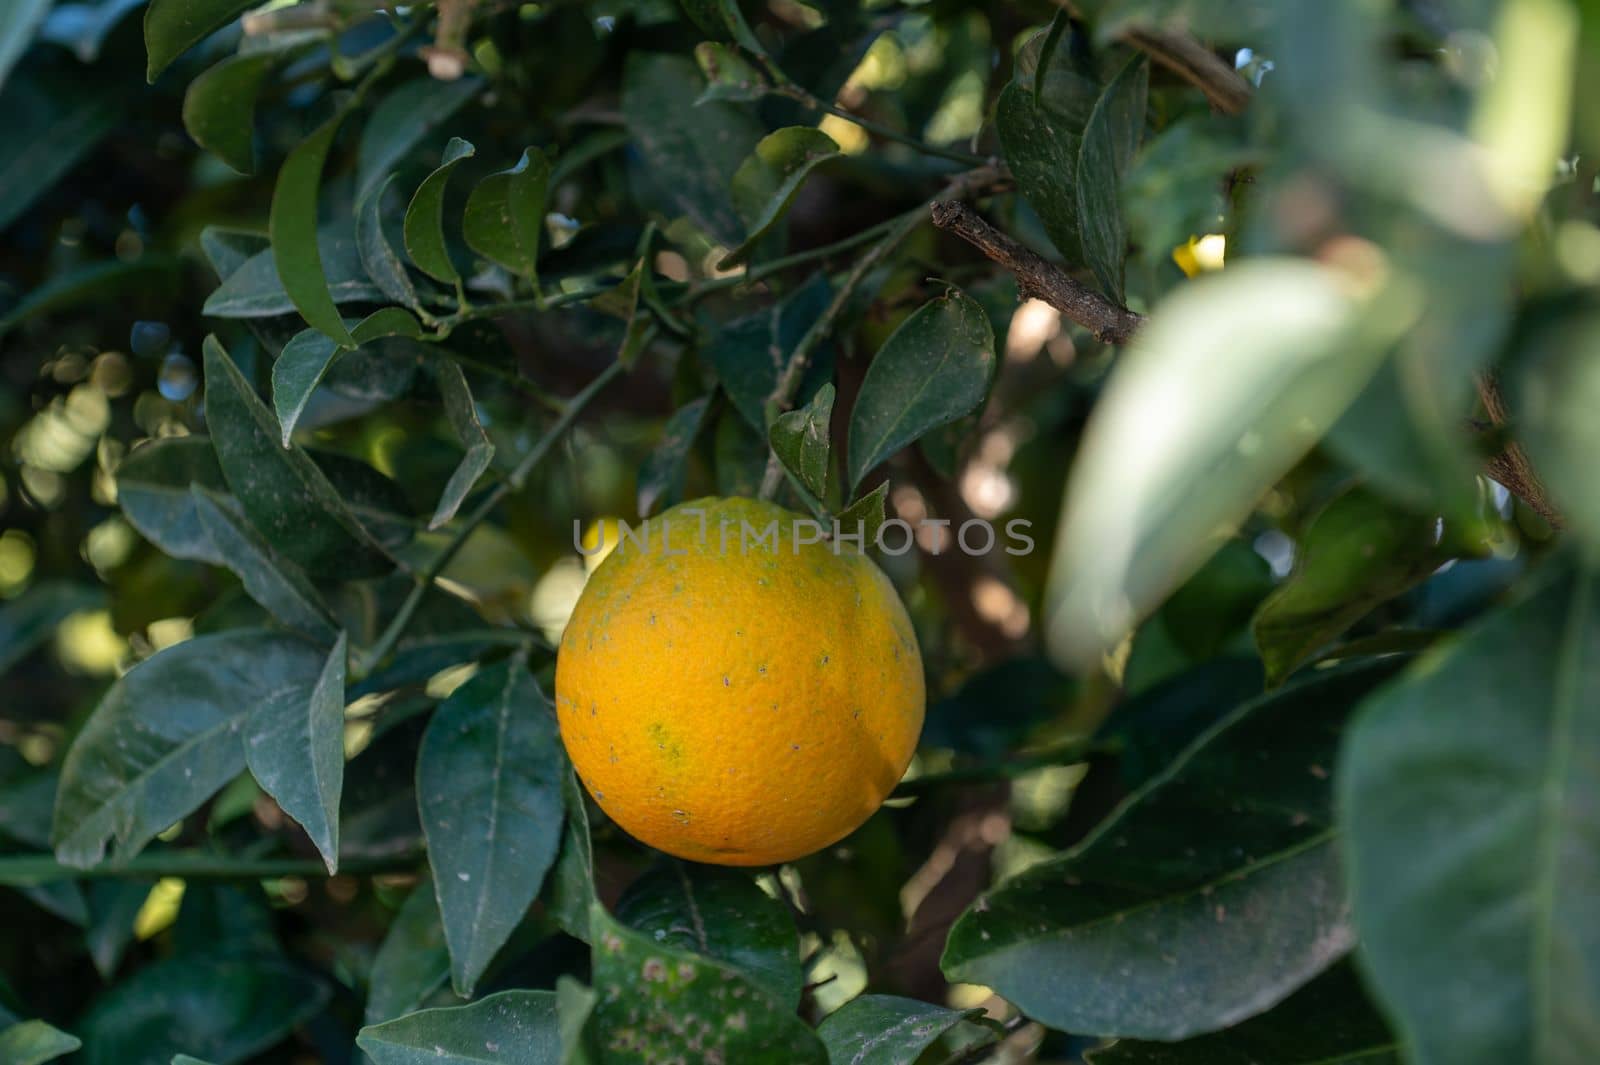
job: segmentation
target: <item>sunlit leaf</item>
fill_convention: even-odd
[[[79,1049],[83,1045],[78,1038],[60,1030],[42,1020],[22,1020],[8,1025],[0,1024],[0,1060],[13,1065],[42,1065]]]

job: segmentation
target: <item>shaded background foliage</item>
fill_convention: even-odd
[[[1600,690],[1596,689],[1595,286],[1600,279],[1594,96],[1600,7],[1566,0],[927,2],[672,1],[431,3],[15,0],[0,11],[0,519],[0,1061],[592,1061],[1589,1062],[1600,1059]],[[952,522],[879,559],[909,605],[930,676],[924,746],[892,801],[850,838],[807,860],[754,874],[662,861],[585,805],[546,707],[557,636],[592,562],[573,543],[696,495],[761,493],[823,518]],[[968,555],[953,535],[966,520],[1025,521],[1035,550]]]

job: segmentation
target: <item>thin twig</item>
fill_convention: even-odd
[[[583,410],[606,385],[626,371],[619,361],[612,364],[570,401],[565,411],[518,464],[507,478],[496,484],[456,529],[451,539],[417,577],[415,584],[378,640],[360,662],[356,674],[362,678],[383,662],[395,647],[425,595],[475,530],[510,492],[521,488],[527,478],[576,420]]]
[[[1546,488],[1520,444],[1509,440],[1500,452],[1485,460],[1485,473],[1524,502],[1555,529],[1564,527],[1564,519],[1560,511],[1550,499]],[[1476,380],[1479,396],[1494,428],[1503,428],[1509,420],[1504,396],[1495,377],[1488,373],[1478,375]]]
[[[1121,345],[1126,343],[1144,321],[1142,316],[1102,296],[1073,278],[1062,269],[990,225],[968,205],[957,200],[949,200],[933,205],[933,224],[959,236],[1017,276],[1022,297],[1041,299],[1106,343]]]
[[[832,330],[835,322],[868,274],[926,218],[930,209],[936,209],[942,199],[967,195],[1002,181],[1006,173],[996,164],[986,164],[953,178],[935,199],[899,216],[881,239],[858,260],[836,293],[834,299],[798,342],[768,402],[769,422],[778,414],[791,409],[815,350]],[[783,467],[775,452],[770,452],[758,498],[771,499],[783,480]]]

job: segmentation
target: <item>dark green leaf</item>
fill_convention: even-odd
[[[489,175],[477,184],[469,196],[462,221],[463,236],[468,246],[492,262],[521,277],[537,281],[537,258],[541,242],[550,172],[550,160],[540,151],[528,148],[514,168]]]
[[[493,460],[495,449],[481,424],[470,388],[459,366],[448,360],[438,360],[435,364],[435,372],[448,419],[458,439],[466,449],[466,453],[453,473],[442,494],[429,525],[429,529],[437,529],[452,519],[469,491]]]
[[[760,138],[763,130],[747,109],[728,103],[710,102],[694,106],[705,84],[692,61],[684,57],[635,51],[628,54],[623,79],[623,109],[627,127],[639,152],[641,179],[653,191],[653,197],[670,216],[686,215],[724,246],[736,246],[743,237],[743,227],[728,195],[733,176]]]
[[[1118,303],[1125,302],[1123,270],[1127,247],[1127,229],[1120,202],[1121,183],[1129,173],[1143,134],[1148,93],[1149,67],[1144,55],[1135,55],[1111,81],[1100,96],[1085,127],[1076,168],[1076,186],[1078,221],[1084,256],[1105,293]]]
[[[79,1039],[54,1027],[42,1020],[26,1020],[0,1027],[0,1060],[10,1065],[42,1065],[79,1049],[82,1045]]]
[[[1435,518],[1398,510],[1364,487],[1355,487],[1334,500],[1316,516],[1301,538],[1295,567],[1288,579],[1263,602],[1251,626],[1265,665],[1268,685],[1277,685],[1321,648],[1377,606],[1425,579],[1443,560],[1435,541]]]
[[[151,83],[181,54],[252,7],[257,6],[255,0],[151,0],[145,16],[144,33],[148,56],[147,77]]]
[[[129,522],[146,538],[171,557],[223,565],[227,562],[217,551],[207,531],[200,522],[190,490],[191,484],[215,491],[227,488],[210,441],[203,436],[156,438],[134,449],[116,468],[117,500]]]
[[[446,121],[484,88],[481,79],[467,77],[446,83],[430,77],[421,77],[401,85],[389,93],[373,111],[362,132],[358,148],[355,196],[358,203],[367,199],[399,163],[420,143],[430,130]]]
[[[1335,847],[1330,776],[1341,727],[1360,699],[1395,671],[1394,663],[1380,662],[1329,671],[1246,704],[1201,736],[1175,763],[1133,795],[1080,845],[1011,879],[976,902],[953,926],[942,963],[947,978],[989,985],[1028,1015],[1050,1026],[1078,1032],[1172,1040],[1232,1025],[1271,1006],[1341,957],[1354,941]]]
[[[593,938],[593,979],[600,996],[589,1025],[602,1047],[601,1060],[607,1063],[649,1062],[678,1057],[708,1059],[714,1054],[725,1062],[783,1061],[788,1065],[826,1065],[827,1053],[817,1036],[785,1005],[737,969],[659,942],[616,921],[596,901],[589,916]]]
[[[281,281],[274,250],[268,248],[257,253],[228,273],[206,301],[202,312],[209,316],[223,318],[253,318],[270,317],[294,312],[296,307]],[[380,302],[385,295],[364,272],[354,231],[329,229],[318,233],[319,258],[326,275],[328,289],[335,303],[362,302]],[[208,247],[221,251],[220,241],[215,239]],[[236,243],[225,253],[231,261]]]
[[[419,806],[451,958],[452,980],[459,993],[468,994],[529,907],[554,860],[561,836],[563,802],[561,790],[566,764],[553,714],[520,657],[480,671],[435,711],[424,736],[416,767]]]
[[[426,274],[441,282],[452,283],[459,280],[459,273],[450,258],[443,228],[444,196],[450,174],[461,161],[472,156],[475,150],[472,144],[460,138],[452,138],[445,149],[441,163],[418,187],[406,211],[403,231],[405,246],[414,264]]]
[[[185,128],[198,144],[216,155],[236,171],[245,174],[254,173],[253,125],[257,96],[265,77],[279,57],[271,53],[253,53],[230,57],[210,68],[189,84],[184,99],[182,115]]]
[[[1090,1065],[1247,1065],[1256,1061],[1276,1065],[1402,1065],[1401,1048],[1366,995],[1351,963],[1338,964],[1270,1011],[1223,1031],[1174,1044],[1123,1040],[1087,1054]]]
[[[589,908],[595,897],[592,844],[583,789],[574,772],[569,769],[563,781],[565,822],[559,854],[548,881],[550,892],[547,907],[553,918],[568,934],[589,943]]]
[[[322,171],[329,150],[346,113],[340,109],[290,152],[279,172],[270,209],[268,228],[279,280],[287,296],[308,324],[323,332],[346,348],[357,346],[339,314],[319,248],[318,207]]]
[[[283,958],[271,955],[218,954],[176,956],[145,966],[101,996],[80,1023],[84,1065],[166,1065],[179,1050],[192,1051],[210,1060],[224,1063],[245,1060],[275,1044],[298,1025],[322,1010],[329,997],[328,985]]]
[[[242,740],[249,711],[264,700],[281,707],[308,698],[322,671],[323,655],[315,646],[294,637],[256,630],[241,630],[179,643],[140,663],[114,683],[74,741],[63,764],[52,835],[57,857],[62,863],[86,868],[100,862],[111,838],[116,837],[119,859],[131,858],[156,835],[185,816],[246,768]]]
[[[159,255],[149,255],[130,261],[115,260],[95,262],[60,273],[31,291],[0,318],[0,337],[28,319],[70,308],[99,305],[115,299],[167,299],[161,293],[170,292],[178,265],[175,260]]]
[[[309,692],[297,688],[278,698],[263,699],[251,709],[245,728],[244,741],[248,767],[257,781],[288,815],[302,826],[322,856],[330,874],[337,872],[339,840],[339,807],[343,783],[346,638],[342,631],[322,664],[318,678]]]
[[[356,1042],[378,1065],[476,1065],[490,1061],[504,1065],[550,1065],[563,1059],[556,992],[515,990],[498,993],[466,1006],[421,1010],[382,1024],[362,1028]]]
[[[1088,422],[1066,495],[1046,602],[1046,638],[1057,662],[1086,662],[1117,642],[1176,586],[1192,574],[1250,512],[1267,488],[1292,467],[1344,410],[1382,360],[1386,338],[1403,329],[1412,307],[1396,292],[1394,301],[1359,302],[1336,273],[1305,260],[1256,260],[1185,285],[1165,300],[1120,358]],[[1152,411],[1160,411],[1161,434],[1151,436]]]
[[[150,893],[151,885],[147,883],[107,880],[90,883],[88,889],[89,922],[85,929],[85,943],[96,970],[107,981],[111,980],[134,937],[134,927],[139,914]]]
[[[91,585],[73,584],[59,579],[37,582],[18,598],[0,605],[0,675],[4,673],[33,650],[52,637],[59,623],[73,613],[103,605],[105,592]]]
[[[778,224],[793,202],[806,178],[818,165],[841,156],[838,145],[826,134],[810,126],[793,126],[778,130],[763,138],[733,176],[731,188],[732,203],[744,224],[745,240],[720,260],[717,268],[727,270],[747,260],[759,240]]]
[[[1339,780],[1339,801],[1347,831],[1350,878],[1366,967],[1420,1065],[1485,1065],[1514,1061],[1577,1065],[1600,1057],[1600,984],[1594,978],[1600,931],[1594,900],[1600,893],[1600,776],[1592,771],[1600,761],[1600,611],[1593,572],[1557,566],[1531,595],[1486,617],[1451,645],[1428,655],[1399,680],[1368,700],[1347,741]]]
[[[732,39],[735,43],[757,55],[765,54],[761,44],[748,25],[737,0],[681,0],[684,10],[702,31],[719,39]]]
[[[797,930],[787,904],[764,893],[747,872],[686,863],[673,858],[635,880],[616,905],[616,920],[670,948],[716,960],[735,970],[779,1004],[792,1012],[799,1004],[802,980]]]
[[[444,983],[449,975],[449,957],[436,898],[430,882],[422,882],[414,888],[393,920],[373,960],[364,1017],[366,1025],[374,1025],[412,1011]]]
[[[358,205],[356,228],[357,249],[363,269],[388,299],[417,310],[420,303],[415,287],[386,229],[387,220],[390,216],[385,207],[385,200],[396,178],[391,173]]]
[[[587,1065],[590,1060],[585,1039],[585,1030],[599,995],[569,975],[558,976],[556,988],[558,1023],[562,1045],[561,1065]]]
[[[819,273],[803,286],[764,310],[721,324],[706,353],[733,405],[752,427],[764,434],[767,427],[765,409],[801,337],[831,303],[833,295],[825,276]],[[833,375],[833,349],[826,345],[815,353],[795,401],[805,405]]]
[[[982,1015],[982,1010],[954,1010],[906,998],[872,994],[855,998],[827,1017],[817,1028],[817,1033],[827,1048],[830,1062],[854,1065],[914,1065],[921,1054],[962,1021]]]
[[[769,430],[769,439],[773,452],[812,494],[820,498],[825,496],[829,469],[830,443],[830,429],[835,391],[833,383],[825,384],[805,407],[781,414]]]
[[[638,477],[638,511],[641,516],[648,516],[660,506],[669,506],[681,500],[686,476],[686,466],[690,451],[704,423],[709,406],[709,397],[702,396],[677,409],[666,423],[661,438],[641,466]]]
[[[8,79],[0,96],[0,107],[6,115],[6,137],[0,143],[0,231],[8,227],[32,206],[38,197],[52,187],[114,128],[126,109],[131,94],[108,92],[92,78],[65,78],[33,76],[26,66]]]
[[[695,102],[696,106],[709,102],[720,101],[746,103],[761,99],[771,91],[770,82],[760,70],[744,58],[736,49],[724,44],[707,41],[696,46],[695,58],[707,82],[706,87]]]
[[[634,265],[626,277],[614,287],[596,297],[590,304],[592,309],[621,318],[626,324],[624,337],[616,359],[629,371],[635,366],[649,336],[651,327],[651,319],[649,313],[641,313],[641,306],[654,292],[647,257]]]
[[[1077,263],[1082,257],[1075,181],[1083,132],[1099,94],[1099,86],[1059,55],[1045,68],[1044,95],[1036,96],[1033,89],[1039,47],[1031,45],[1032,55],[1026,50],[1019,58],[1016,78],[1001,92],[996,111],[996,126],[1006,158],[1027,201],[1037,213],[1053,243],[1070,262]]]
[[[942,296],[924,305],[906,319],[884,344],[871,363],[852,412],[849,431],[849,482],[852,492],[874,467],[928,431],[951,422],[981,405],[986,395],[996,367],[994,332],[983,307],[960,290],[952,287]]]
[[[320,642],[332,641],[338,630],[319,594],[297,566],[278,555],[242,515],[233,499],[197,485],[190,485],[192,507],[212,545],[216,559],[239,577],[249,595],[282,623]]]
[[[322,470],[299,447],[282,448],[279,438],[279,424],[213,336],[204,344],[207,418],[221,471],[249,517],[273,547],[314,575],[347,578],[384,573],[391,567],[374,539],[347,506]]]
[[[13,0],[0,10],[0,89],[4,85],[12,69],[31,44],[38,29],[54,0]]]
[[[313,393],[328,371],[345,350],[319,329],[307,329],[296,334],[284,347],[273,367],[272,380],[273,403],[281,430],[283,447],[289,448],[294,429]],[[356,347],[384,337],[393,336],[419,337],[422,332],[415,318],[402,308],[390,307],[376,311],[348,332]]]
[[[863,549],[876,543],[880,530],[887,520],[886,503],[889,486],[889,480],[885,480],[869,493],[861,497],[838,515],[837,523],[843,535],[855,536],[859,532],[863,538]]]

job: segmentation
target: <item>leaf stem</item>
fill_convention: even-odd
[[[367,675],[392,652],[427,592],[476,529],[509,493],[521,488],[528,477],[572,425],[587,406],[607,385],[626,371],[621,363],[612,363],[571,400],[556,421],[505,479],[493,486],[455,530],[450,540],[419,574],[415,584],[379,638],[353,671],[358,679]]]

